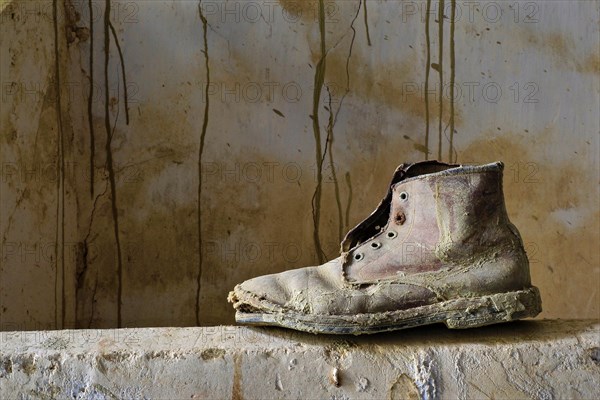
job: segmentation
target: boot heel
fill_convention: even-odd
[[[457,311],[448,316],[445,323],[448,328],[455,329],[462,329],[482,326],[526,318],[535,316],[541,312],[541,300],[539,291],[535,286],[524,290],[490,295],[472,299],[469,299],[469,304],[465,311]]]

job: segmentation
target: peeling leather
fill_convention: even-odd
[[[237,310],[249,313],[294,314],[307,321],[338,316],[367,315],[380,316],[385,313],[414,309],[456,299],[467,299],[532,289],[528,262],[519,233],[509,220],[505,209],[502,187],[503,164],[498,162],[480,166],[458,166],[429,161],[415,164],[402,164],[395,170],[388,192],[373,213],[349,232],[341,243],[342,255],[320,266],[307,267],[251,279],[236,286],[229,299]],[[532,310],[539,307],[539,301],[532,297]]]
[[[307,314],[338,314],[349,315],[373,312],[383,312],[391,309],[403,309],[420,305],[431,304],[438,300],[436,294],[428,289],[415,284],[396,282],[389,282],[365,285],[359,288],[346,284],[341,278],[341,256],[321,266],[302,268],[254,278],[236,286],[234,291],[236,300],[244,302],[256,309],[267,309],[272,312],[283,312],[290,310]]]

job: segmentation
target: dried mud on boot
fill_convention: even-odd
[[[341,256],[322,265],[296,269],[251,279],[236,286],[228,298],[236,310],[236,321],[243,324],[279,326],[307,332],[330,334],[364,334],[396,330],[443,322],[448,328],[457,329],[470,328],[537,316],[541,311],[541,301],[538,289],[531,285],[529,265],[520,235],[506,213],[502,184],[503,164],[499,162],[478,166],[451,165],[433,161],[400,165],[394,173],[386,195],[373,212],[347,234],[341,244]]]

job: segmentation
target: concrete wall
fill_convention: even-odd
[[[2,98],[0,152],[2,166],[0,225],[2,236],[0,315],[3,330],[81,327],[212,325],[233,322],[233,312],[224,299],[234,284],[253,276],[305,266],[336,256],[340,237],[377,205],[397,164],[429,158],[477,163],[498,160],[506,162],[505,186],[508,212],[522,234],[530,257],[533,281],[541,290],[545,309],[541,317],[598,318],[600,278],[598,192],[599,144],[599,4],[587,1],[470,2],[446,1],[442,21],[437,16],[439,2],[432,2],[429,19],[426,1],[201,1],[114,1],[106,20],[106,1],[58,1],[54,14],[52,1],[3,1],[0,30]],[[450,23],[453,4],[457,17]]]

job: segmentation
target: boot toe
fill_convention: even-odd
[[[236,286],[229,296],[229,301],[232,302],[237,310],[249,312],[263,311],[272,311],[285,303],[286,295],[285,291],[278,281],[276,274],[255,277]]]
[[[261,276],[246,281],[236,286],[229,296],[229,300],[237,310],[248,312],[276,312],[293,311],[303,313],[310,313],[314,311],[314,301],[318,293],[327,292],[331,293],[339,289],[337,283],[341,283],[340,275],[333,270],[339,267],[337,260],[318,267],[309,267],[287,271],[276,274]]]

